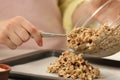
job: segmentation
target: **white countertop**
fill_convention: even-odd
[[[5,59],[12,57],[13,57],[27,53],[32,52],[37,50],[31,49],[33,50],[29,49],[19,49],[13,50],[7,49],[4,49],[0,50],[0,60]],[[115,60],[119,60],[120,62],[120,52],[117,53],[111,56],[107,57],[104,58]]]

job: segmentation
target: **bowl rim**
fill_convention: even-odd
[[[0,73],[7,72],[8,72],[12,69],[11,68],[9,65],[5,64],[0,64],[0,68],[5,69],[4,71],[0,71]]]

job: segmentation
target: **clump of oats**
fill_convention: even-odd
[[[75,53],[67,51],[66,51],[64,52],[63,52],[61,56],[53,63],[48,67],[48,72],[53,73],[59,73],[57,74],[61,77],[68,78],[77,79],[79,78],[83,80],[92,80],[96,78],[99,78],[100,76],[100,72],[98,68],[95,68],[86,61],[84,60],[81,54],[77,55]]]

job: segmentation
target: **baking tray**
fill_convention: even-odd
[[[55,61],[55,59],[57,59],[63,50],[39,50],[41,51],[37,51],[29,53],[28,53],[18,56],[4,60],[0,61],[0,63],[4,63],[12,66],[12,70],[10,74],[10,78],[17,80],[67,80],[63,78],[57,76],[57,74],[48,73],[47,70],[47,66],[51,63]],[[102,76],[104,76],[104,78],[102,79],[96,79],[99,80],[120,80],[120,75],[119,77],[120,71],[120,61],[110,60],[101,58],[93,57],[89,57],[85,56],[84,58],[87,60],[96,67],[100,68]]]

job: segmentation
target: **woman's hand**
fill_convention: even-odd
[[[27,41],[32,37],[36,42],[39,46],[42,46],[42,39],[40,35],[40,33],[37,29],[37,28],[24,18],[20,16],[16,16],[18,17],[15,17],[9,20],[0,22],[0,44],[3,44],[7,46],[12,49],[16,49],[17,47],[21,45],[25,42]]]

